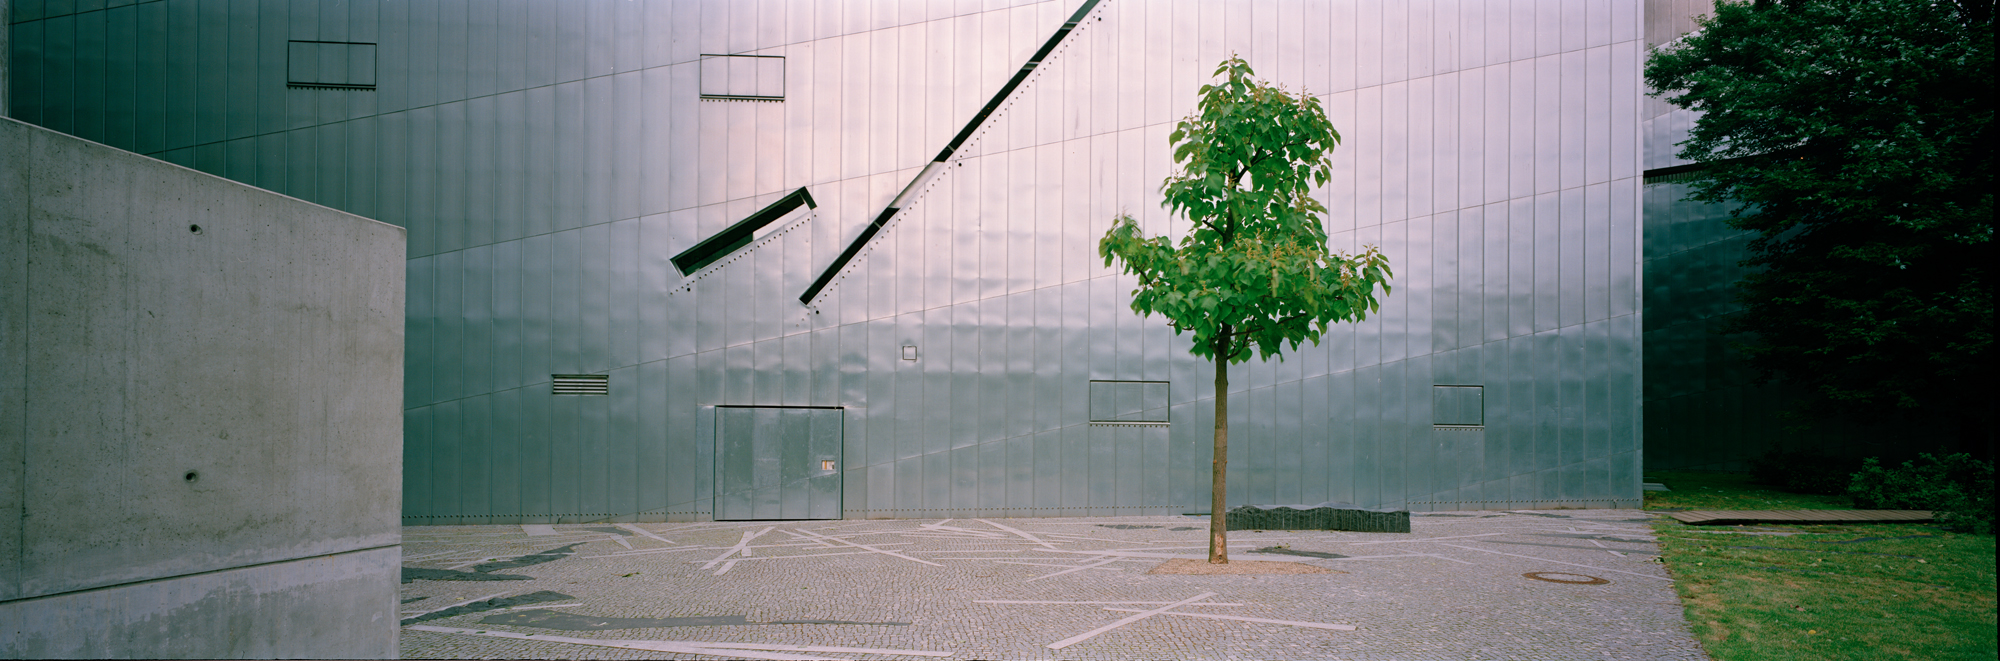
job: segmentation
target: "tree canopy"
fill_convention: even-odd
[[[1164,315],[1177,334],[1193,333],[1192,353],[1215,362],[1216,404],[1210,562],[1226,563],[1227,365],[1257,356],[1266,359],[1308,341],[1316,344],[1331,322],[1360,320],[1380,307],[1374,289],[1390,292],[1388,259],[1372,246],[1352,257],[1329,250],[1322,219],[1327,210],[1310,192],[1330,179],[1330,152],[1341,140],[1316,98],[1257,81],[1248,63],[1234,56],[1220,64],[1213,75],[1222,80],[1200,88],[1197,109],[1169,134],[1178,171],[1163,182],[1164,208],[1193,222],[1177,242],[1163,236],[1146,237],[1131,216],[1120,216],[1098,245],[1107,267],[1121,261],[1124,272],[1137,276],[1131,309],[1145,316]]]
[[[1991,3],[1893,0],[1819,0],[1778,3],[1720,2],[1694,33],[1653,53],[1645,67],[1646,82],[1673,105],[1702,113],[1678,155],[1704,167],[1692,174],[1690,199],[1732,205],[1730,225],[1754,233],[1745,265],[1754,268],[1737,286],[1743,309],[1727,330],[1752,334],[1745,347],[1751,364],[1767,379],[1780,378],[1803,387],[1817,413],[1952,421],[1965,436],[1991,408],[1989,378],[1993,322],[1990,248],[1993,235],[1993,32]]]

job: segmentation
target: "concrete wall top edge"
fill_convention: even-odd
[[[0,600],[45,595],[396,544],[399,534],[402,451],[400,402],[404,347],[405,234],[403,229],[15,121],[0,124],[0,262],[10,267],[0,275],[0,362],[9,376],[0,385],[9,415],[0,416],[0,510],[10,514],[0,526]]]

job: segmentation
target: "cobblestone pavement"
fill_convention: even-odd
[[[1642,512],[1626,510],[1418,513],[1408,534],[1307,531],[1231,532],[1232,558],[1305,562],[1336,573],[1269,575],[1162,575],[1145,573],[1169,557],[1205,557],[1206,517],[1126,517],[410,527],[404,530],[405,567],[432,578],[402,584],[405,658],[915,659],[1705,659],[1688,630]]]

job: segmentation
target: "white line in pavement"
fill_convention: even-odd
[[[619,528],[625,529],[670,545],[676,544],[674,542],[642,528],[634,524],[625,523],[615,524]]]
[[[841,539],[823,536],[807,531],[801,531],[807,535],[822,539],[829,540],[857,548],[933,566],[943,567],[943,565],[933,562],[916,558],[892,551],[876,548],[872,546],[864,545]]]
[[[1476,563],[1461,560],[1438,554],[1410,553],[1412,554],[1379,555],[1375,556],[1352,556],[1340,558],[1327,558],[1327,560],[1367,560],[1424,557],[1440,559],[1467,565],[1476,565]]]
[[[1125,552],[1148,553],[1171,550],[1200,550],[1205,551],[1209,548],[1206,544],[1198,546],[1176,546],[1162,547],[1158,546],[1114,549],[1106,549],[1092,552]],[[1242,548],[1257,547],[1256,543],[1237,542],[1227,545],[1232,548]]]
[[[1073,567],[1070,565],[1063,565],[1043,563],[1022,562],[1006,560],[996,561],[996,564],[1009,564],[1035,566],[1047,567],[1064,568]],[[1113,571],[1123,571],[1119,568],[1107,567],[1093,567],[1094,568]]]
[[[926,524],[919,527],[941,532],[948,532],[983,537],[1006,537],[1006,535],[990,531],[976,530],[959,527],[950,526],[946,526],[938,524]]]
[[[1079,535],[1075,535],[1060,533],[1045,533],[1052,537],[1059,537],[1068,538],[1061,541],[1077,541],[1081,540],[1109,542],[1114,543],[1129,543],[1137,540],[1120,540],[1090,537]]]
[[[834,548],[835,546],[822,540],[807,536],[799,532],[786,530],[780,530],[781,533],[788,535],[796,539],[805,540],[804,545],[813,545],[822,548]]]
[[[695,546],[680,547],[663,549],[653,549],[637,551],[604,554],[591,556],[581,556],[582,559],[621,557],[698,550],[711,550],[715,547]]]
[[[703,565],[702,569],[708,569],[736,554],[745,550],[750,542],[760,536],[776,529],[775,525],[764,529],[753,534],[745,530],[742,539],[735,545],[731,547],[721,555]]]
[[[458,570],[466,567],[503,559],[498,557],[486,557],[450,566],[446,569],[454,570]]]
[[[421,625],[412,625],[404,629],[450,634],[495,637],[529,641],[547,641],[592,646],[753,659],[769,659],[789,661],[842,661],[838,659],[785,653],[790,652],[819,652],[939,657],[949,656],[953,653],[936,651],[816,646],[804,646],[660,640],[624,640],[590,639]]]
[[[1171,612],[1165,612],[1160,614],[1192,617],[1208,619],[1228,620],[1265,623],[1344,631],[1354,631],[1356,627],[1348,625],[1318,623],[1280,620],[1235,616],[1199,613]],[[1119,612],[1144,612],[1134,609],[1107,608],[1103,610]],[[1211,605],[1209,604],[1187,604],[1191,605]]]
[[[1116,556],[1128,558],[1183,559],[1206,559],[1206,554],[1141,552],[1123,551],[1075,551],[1058,549],[1047,552],[1100,556]],[[1241,552],[1240,555],[1256,555],[1255,560],[1281,562],[1304,562],[1321,559],[1314,558],[1268,554],[1259,554],[1252,552]],[[1239,546],[1231,543],[1232,548]],[[1193,548],[1206,548],[1204,547],[1189,547]]]
[[[1606,552],[1617,557],[1626,557],[1626,554],[1618,551],[1612,550],[1601,542],[1595,539],[1588,539],[1592,544],[1602,549],[1606,549]]]
[[[1166,612],[1178,606],[1184,605],[1199,601],[1217,595],[1212,592],[1204,592],[1199,595],[1150,610],[1141,612],[1082,634],[1047,645],[1048,649],[1060,649],[1083,641],[1110,630],[1148,617]]]
[[[868,552],[862,551],[855,551],[853,552],[844,552],[816,554],[785,556],[766,556],[746,558],[731,558],[726,564],[732,565],[737,562],[787,559],[817,557],[866,554]],[[688,564],[696,564],[697,561]]]
[[[1104,559],[1093,564],[1078,566],[1061,571],[1029,579],[1022,582],[1031,582],[1042,579],[1106,565],[1119,561],[1121,559],[1114,557]]]
[[[983,519],[975,519],[981,522],[1039,544],[1051,549],[1055,547],[1050,543],[1042,540],[1029,533],[1007,526]]]
[[[1479,537],[1518,534],[1519,533],[1487,533],[1483,534],[1465,535],[1433,538],[1360,542],[1354,542],[1353,545],[1365,545],[1395,543],[1430,542],[1442,540],[1472,538]]]
[[[892,655],[925,656],[940,657],[954,654],[947,652],[889,649],[822,646],[802,646],[726,643],[690,643],[704,647],[716,649],[774,650],[785,651],[801,651]]]
[[[574,607],[585,605],[580,603],[572,603],[570,604],[552,604],[554,605],[539,604],[499,609],[490,612],[499,612],[551,608]]]
[[[1495,554],[1537,561],[1568,565],[1601,571],[1617,572],[1651,579],[1662,580],[1672,582],[1671,578],[1662,577],[1622,570],[1565,562],[1530,556],[1520,555],[1470,547],[1465,547],[1457,545],[1445,544],[1447,546],[1486,553]]]
[[[503,596],[505,592],[458,602],[438,608],[430,610],[418,612],[417,615],[421,615],[438,612],[452,608],[476,602],[484,601]]]
[[[1174,602],[1150,601],[1047,601],[1025,600],[977,600],[972,603],[1001,604],[1068,604],[1091,605],[1162,605]],[[1228,603],[1202,602],[1181,604],[1188,606],[1243,606],[1239,603]]]

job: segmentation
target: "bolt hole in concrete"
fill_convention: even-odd
[[[194,234],[198,235],[202,233],[202,228],[198,225],[189,225],[189,231]]]
[[[1586,575],[1555,572],[1534,572],[1522,574],[1527,578],[1554,583],[1584,585],[1591,585],[1606,584],[1610,582],[1606,579]]]
[[[195,471],[187,471],[184,476],[184,480],[191,483],[199,480],[199,474]]]

